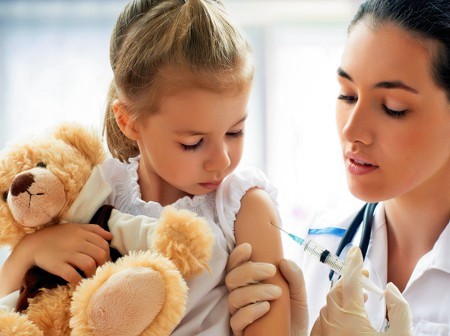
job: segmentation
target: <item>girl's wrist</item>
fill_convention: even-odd
[[[20,253],[20,247],[18,250],[16,245],[16,247],[5,261],[0,271],[0,297],[3,297],[19,289],[23,280],[25,273],[29,269],[28,262],[22,257],[22,253]]]
[[[34,258],[35,254],[35,250],[32,238],[32,235],[27,235],[18,243],[12,251],[7,261],[13,266],[17,274],[21,273],[25,274],[28,269],[35,265],[35,261]]]

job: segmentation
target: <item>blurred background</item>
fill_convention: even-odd
[[[249,108],[250,118],[247,124],[245,153],[242,165],[254,165],[263,170],[279,190],[279,204],[284,227],[294,232],[317,210],[326,209],[340,216],[357,208],[361,204],[348,193],[335,127],[334,107],[338,91],[335,75],[346,38],[347,26],[360,3],[355,0],[222,0],[235,20],[243,29],[253,48],[257,69],[257,73]],[[0,149],[4,148],[7,143],[25,135],[40,132],[62,121],[75,121],[101,128],[107,88],[112,78],[109,62],[109,39],[116,17],[127,2],[123,0],[10,0],[1,0],[0,5]],[[289,241],[285,241],[286,256],[295,259],[295,246]],[[0,252],[0,265],[6,254],[3,248]]]

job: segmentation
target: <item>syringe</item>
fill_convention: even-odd
[[[274,225],[279,229],[287,234],[296,242],[300,245],[305,247],[303,249],[322,263],[328,265],[332,270],[340,275],[344,266],[344,261],[337,256],[321,246],[312,240],[307,240],[305,243],[305,240],[293,234],[286,231],[280,227]],[[384,291],[381,289],[368,278],[361,274],[361,284],[363,288],[367,290],[375,293],[379,295],[380,297],[384,295]]]

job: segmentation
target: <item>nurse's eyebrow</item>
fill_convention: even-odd
[[[418,91],[411,87],[405,84],[404,82],[400,81],[384,81],[379,83],[378,83],[373,87],[377,88],[396,89],[402,89],[416,94],[419,92]]]
[[[417,94],[419,92],[417,90],[408,85],[401,81],[393,80],[395,81],[384,81],[374,84],[374,88],[397,89],[402,89],[407,91],[413,93]],[[341,77],[353,82],[353,81],[352,77],[341,68],[339,67],[337,70],[337,74]]]
[[[352,77],[341,68],[339,67],[337,70],[337,75],[346,79],[352,82],[353,82],[353,81]]]

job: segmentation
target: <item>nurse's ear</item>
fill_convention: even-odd
[[[112,107],[114,114],[115,119],[117,124],[121,131],[125,136],[131,140],[136,141],[138,140],[138,133],[136,127],[135,120],[130,112],[130,107],[120,100],[119,99],[115,99],[112,104]]]

